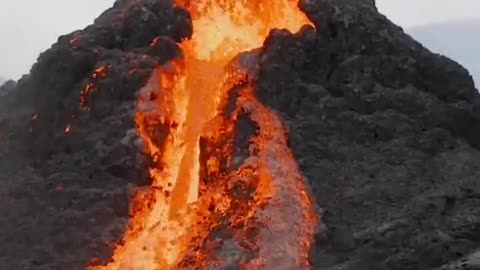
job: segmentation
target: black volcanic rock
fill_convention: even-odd
[[[160,1],[143,0],[131,5],[132,1],[118,1],[86,29],[63,36],[48,50],[40,55],[30,73],[19,81],[15,91],[0,99],[0,167],[1,195],[0,240],[10,244],[0,245],[0,269],[84,269],[95,257],[101,262],[110,260],[112,243],[121,238],[129,217],[129,197],[134,187],[148,184],[147,161],[135,144],[133,116],[137,98],[136,93],[145,83],[154,67],[167,62],[182,54],[175,41],[190,36],[192,28],[188,12],[174,6],[170,0]]]
[[[0,80],[0,96],[5,96],[10,95],[16,88],[16,84],[18,84],[14,81],[13,80],[1,81],[1,77]]]
[[[302,7],[315,23],[317,30],[308,29],[296,34],[276,30],[268,38],[262,51],[261,69],[256,88],[259,95],[266,104],[282,113],[289,126],[291,145],[317,199],[317,204],[324,209],[323,221],[328,229],[321,234],[313,260],[317,269],[433,269],[473,253],[480,245],[477,228],[480,212],[473,206],[477,201],[464,192],[478,193],[476,181],[480,175],[479,131],[480,116],[476,108],[479,98],[471,77],[465,69],[450,59],[431,53],[378,13],[369,1],[317,1],[303,1]]]
[[[260,68],[256,82],[257,94],[263,102],[280,113],[288,126],[291,146],[319,206],[326,230],[319,232],[311,257],[315,269],[343,270],[384,269],[476,269],[475,260],[480,243],[480,211],[478,207],[480,167],[480,99],[468,72],[452,60],[430,52],[377,12],[372,0],[306,0],[299,4],[315,24],[317,30],[307,27],[294,34],[279,30],[272,31],[260,53]],[[29,74],[19,81],[15,91],[0,99],[0,230],[0,265],[6,269],[83,269],[93,257],[105,263],[111,256],[111,242],[121,238],[128,216],[128,202],[132,187],[147,185],[146,160],[135,145],[133,116],[137,91],[145,82],[154,66],[167,62],[181,53],[175,42],[192,34],[188,13],[172,6],[171,1],[135,1],[118,1],[89,27],[62,37],[47,51],[41,55]],[[86,97],[85,107],[80,107],[81,93],[89,83],[96,89]]]

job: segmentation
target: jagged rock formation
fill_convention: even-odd
[[[170,1],[138,1],[134,6],[128,1],[117,1],[114,6],[99,17],[94,24],[83,30],[60,37],[57,43],[41,55],[29,74],[20,80],[13,95],[1,100],[0,109],[4,118],[1,142],[2,201],[0,206],[2,230],[0,238],[7,245],[0,245],[0,265],[8,269],[83,269],[95,256],[104,261],[110,258],[111,248],[110,244],[120,239],[128,220],[129,197],[132,187],[146,185],[147,177],[145,159],[131,142],[134,126],[133,118],[137,91],[144,85],[153,67],[171,60],[180,52],[175,42],[190,35],[192,30],[189,15],[184,10],[173,7]]]
[[[304,6],[321,32],[294,37],[280,34],[272,36],[264,50],[266,61],[258,82],[260,95],[267,104],[287,114],[293,147],[304,171],[312,184],[318,204],[326,210],[323,219],[329,229],[318,243],[319,253],[314,257],[319,269],[431,269],[468,254],[478,246],[478,211],[472,206],[476,203],[478,168],[479,119],[475,101],[478,97],[467,71],[447,58],[432,54],[378,14],[372,6],[347,1],[321,2],[325,5]],[[272,78],[286,78],[281,81]]]
[[[289,129],[291,146],[304,173],[307,177],[323,217],[326,230],[319,232],[311,258],[316,269],[475,269],[473,255],[480,246],[480,213],[478,209],[480,166],[480,102],[471,77],[465,69],[449,59],[431,53],[378,13],[371,0],[310,0],[300,5],[316,25],[316,31],[307,27],[295,35],[280,30],[272,32],[261,51],[261,68],[256,83],[257,93],[263,102],[283,115]],[[0,214],[0,264],[7,269],[83,269],[92,257],[105,262],[111,255],[111,243],[120,238],[128,218],[128,200],[132,187],[145,185],[147,160],[137,152],[132,131],[136,91],[144,84],[152,68],[171,59],[180,52],[175,42],[192,34],[188,13],[166,1],[135,1],[119,1],[86,29],[61,37],[49,50],[42,54],[29,75],[19,80],[16,91],[0,100],[0,112],[3,117],[0,146]]]

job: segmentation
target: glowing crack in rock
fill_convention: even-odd
[[[294,0],[242,0],[198,1],[177,0],[176,4],[185,8],[192,14],[194,36],[180,44],[185,56],[154,70],[147,84],[140,92],[136,116],[137,132],[154,164],[150,170],[152,186],[138,193],[131,205],[131,220],[122,242],[116,246],[111,262],[104,266],[89,266],[89,270],[129,270],[224,269],[232,265],[245,269],[272,269],[279,270],[310,269],[308,254],[318,220],[312,201],[294,157],[287,144],[287,134],[278,115],[257,100],[247,70],[242,63],[243,57],[254,56],[254,52],[241,54],[262,46],[271,29],[278,28],[296,31],[309,22]],[[251,129],[250,133],[243,131],[242,124]]]
[[[90,78],[90,80],[88,84],[81,90],[80,97],[80,108],[84,109],[85,107],[86,109],[87,101],[88,97],[97,90],[97,85],[98,81],[107,77],[107,74],[110,70],[112,68],[110,64],[105,66],[101,66],[95,69]]]

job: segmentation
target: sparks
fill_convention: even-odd
[[[158,37],[154,38],[155,39],[151,42],[150,46],[153,47],[157,46],[159,42],[159,38]]]
[[[70,47],[71,46],[73,48],[77,48],[78,46],[79,41],[80,41],[79,37],[75,37],[69,40]]]
[[[71,131],[72,130],[70,124],[69,124],[65,127],[64,132],[65,134],[69,134]]]

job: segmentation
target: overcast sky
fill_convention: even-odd
[[[89,24],[104,10],[112,5],[115,0],[0,0],[0,76],[16,79],[28,71],[40,52],[50,47],[56,40],[58,36],[84,27]],[[466,20],[480,17],[480,0],[376,0],[379,9],[393,21],[404,27],[408,27],[446,21]]]

